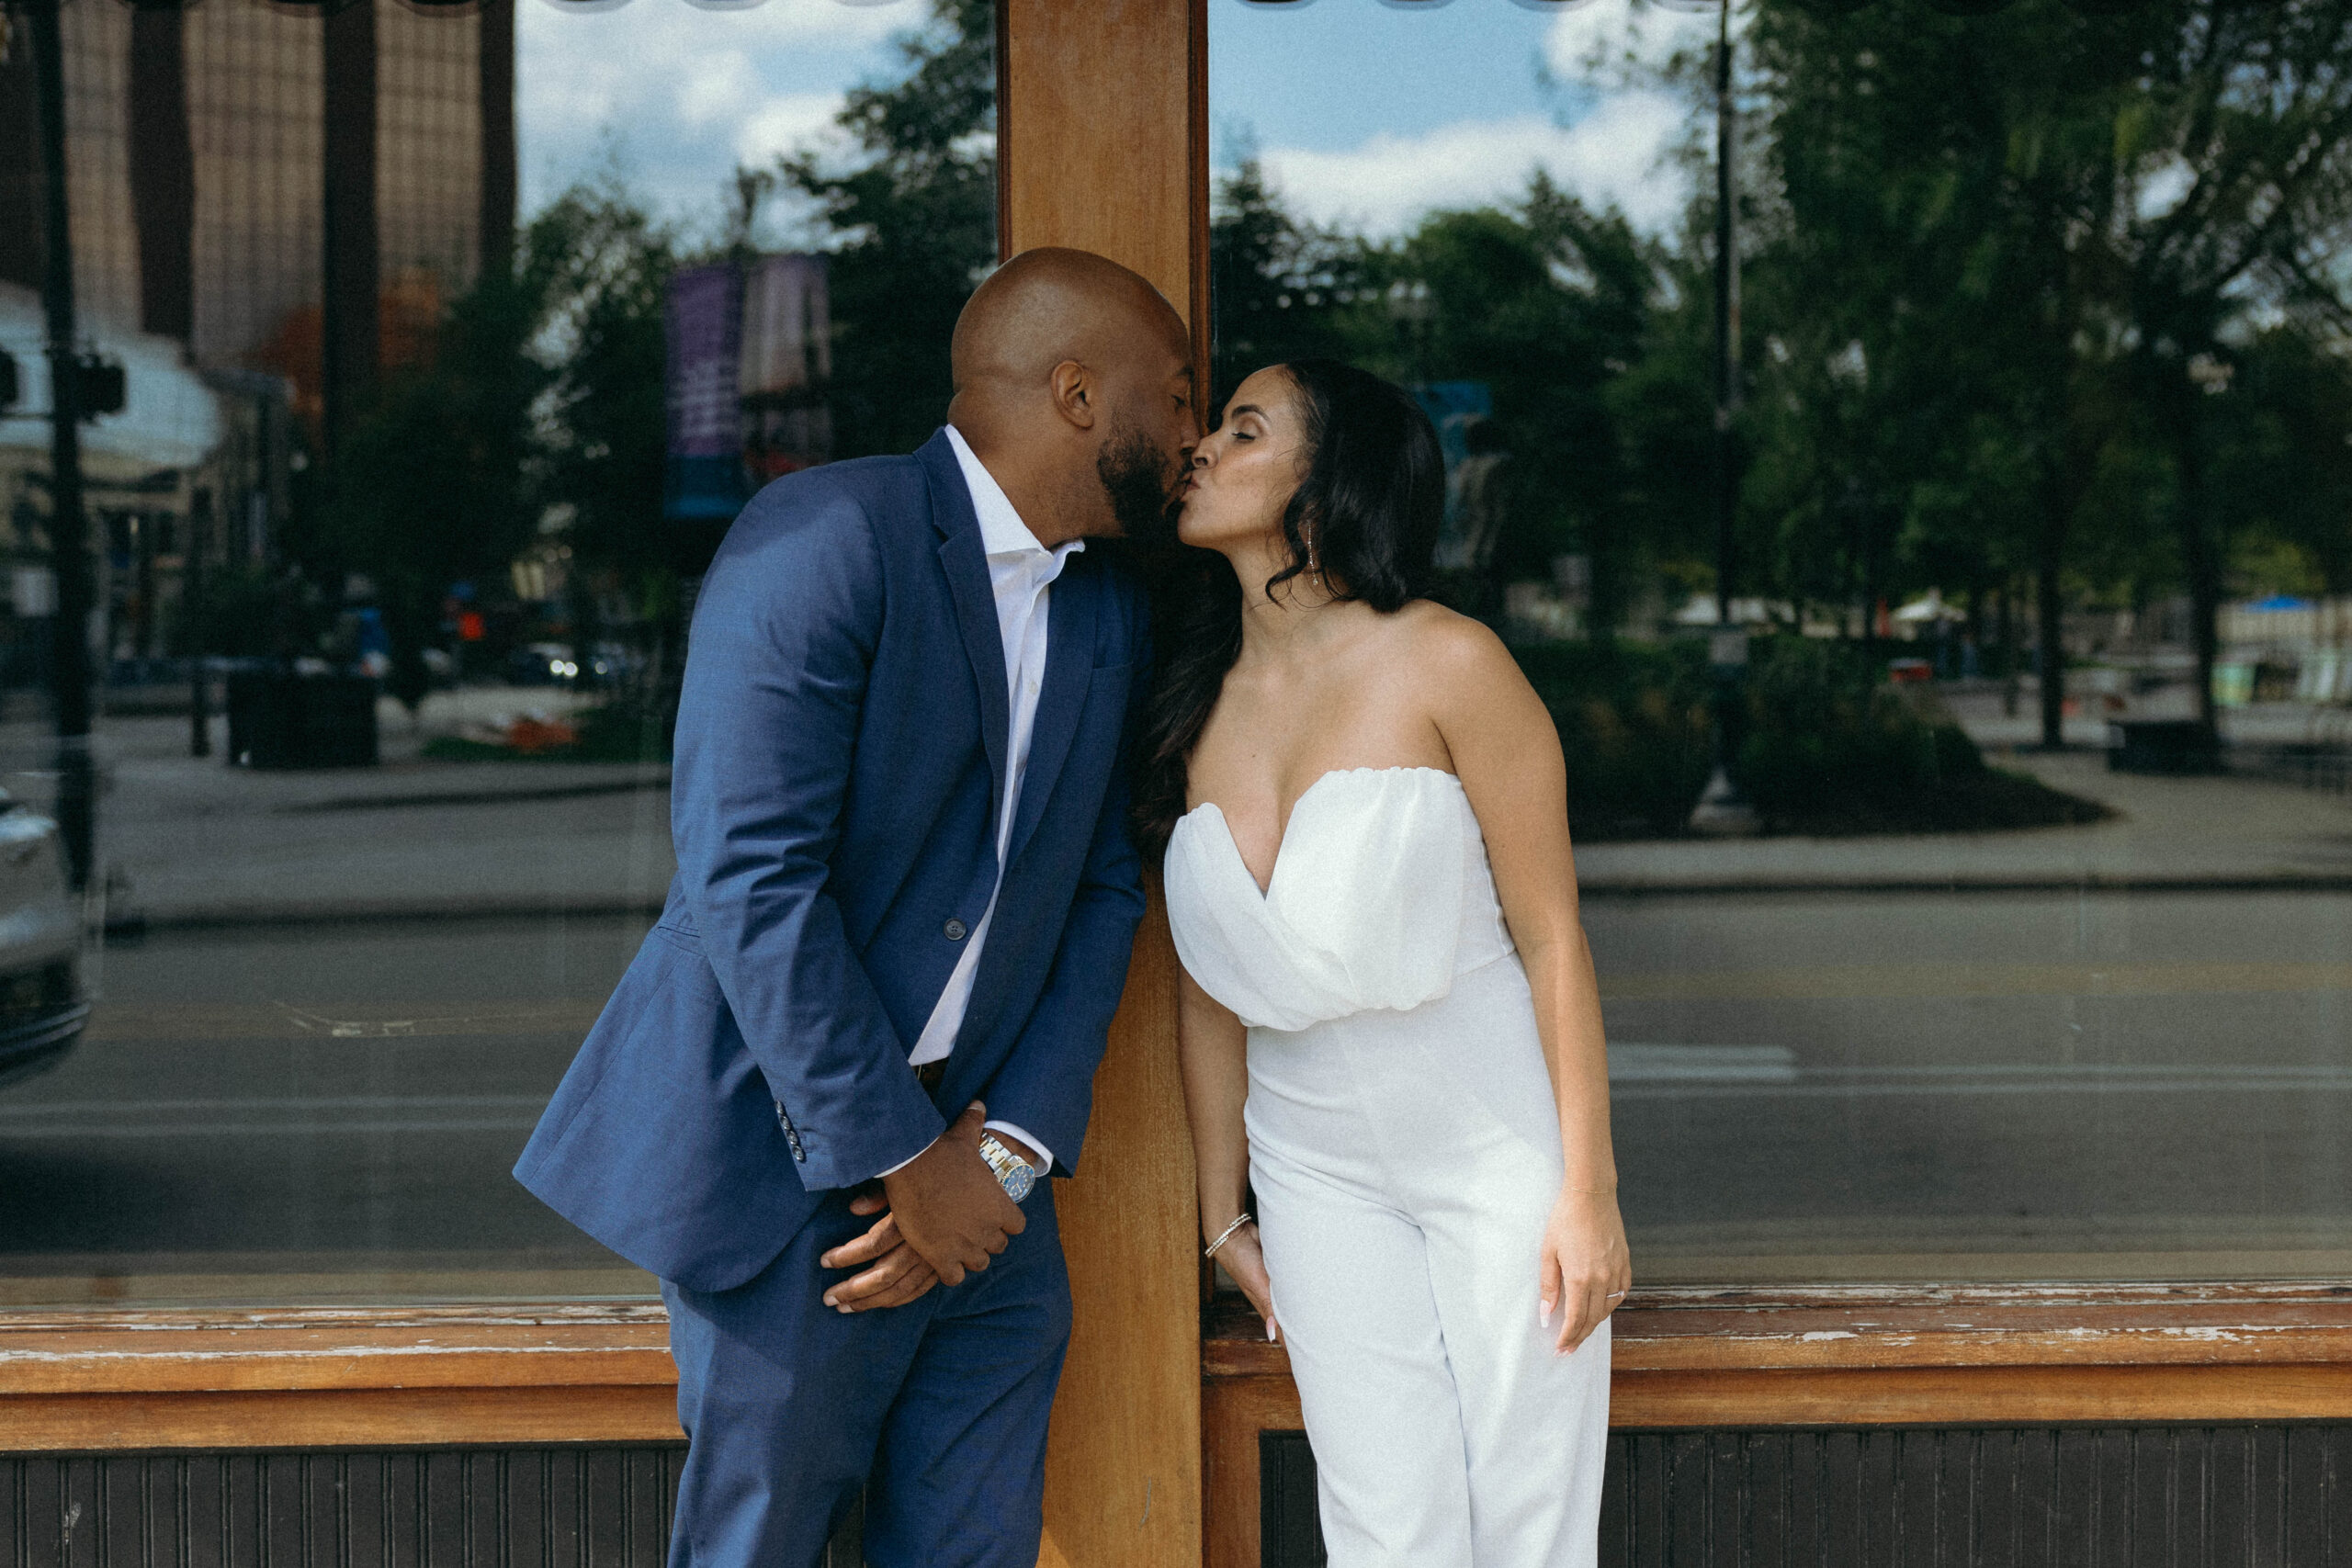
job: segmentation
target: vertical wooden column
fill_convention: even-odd
[[[1080,1175],[1057,1190],[1077,1315],[1049,1445],[1043,1564],[1073,1568],[1197,1568],[1202,1560],[1201,1399],[1196,1213],[1193,1166],[1175,1057],[1175,959],[1155,889],[1101,1074]],[[1205,0],[1000,0],[1000,244],[1006,254],[1047,243],[1087,249],[1120,261],[1151,280],[1187,318],[1205,375],[1206,266]]]

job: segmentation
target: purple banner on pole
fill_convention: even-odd
[[[733,265],[721,264],[681,270],[671,280],[665,315],[668,441],[663,514],[673,519],[730,518],[745,500],[741,456],[741,274]]]

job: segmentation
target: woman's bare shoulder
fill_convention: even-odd
[[[1492,627],[1432,602],[1418,602],[1398,612],[1393,662],[1408,673],[1414,705],[1425,713],[1450,747],[1483,736],[1517,735],[1531,728],[1549,732],[1549,716],[1507,645]]]
[[[1486,624],[1431,601],[1422,600],[1408,604],[1395,614],[1393,652],[1408,660],[1424,680],[1446,685],[1464,681],[1481,682],[1506,679],[1514,683],[1521,682],[1518,665],[1500,637]]]

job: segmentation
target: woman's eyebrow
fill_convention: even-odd
[[[1263,410],[1256,405],[1239,405],[1227,410],[1227,418],[1237,418],[1244,414],[1257,414],[1264,418]]]

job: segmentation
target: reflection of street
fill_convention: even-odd
[[[1962,1273],[2035,1276],[2341,1273],[2352,1258],[2352,896],[2219,892],[2174,894],[1753,895],[1591,901],[1587,910],[1617,1055],[1616,1124],[1626,1209],[1647,1279],[1952,1273],[1951,1253],[1970,1254]]]
[[[2352,896],[2218,893],[2151,896],[1743,896],[1594,900],[1588,908],[1616,1049],[1617,1127],[1625,1199],[1646,1277],[1934,1273],[1965,1252],[1967,1272],[2075,1275],[2165,1270],[2147,1256],[2200,1252],[2192,1273],[2342,1271],[2352,1253]],[[85,1048],[56,1073],[0,1100],[0,1299],[250,1292],[253,1275],[340,1275],[319,1289],[521,1292],[642,1286],[511,1182],[506,1169],[642,929],[636,920],[574,919],[166,934],[108,953],[106,995]]]
[[[2334,796],[2261,781],[2110,775],[2094,752],[2009,760],[2119,813],[2100,824],[2005,834],[1594,844],[1578,855],[1609,1019],[1623,1188],[1645,1279],[2290,1274],[2352,1269],[2352,807]],[[109,721],[103,848],[152,934],[103,953],[100,1001],[86,1043],[54,1074],[0,1095],[0,1300],[262,1293],[320,1292],[543,1293],[644,1286],[511,1182],[510,1161],[636,942],[669,870],[666,781],[659,770],[540,763],[432,763],[394,751],[379,770],[260,775],[185,759],[169,719]]]
[[[167,935],[108,951],[105,995],[82,1049],[56,1072],[0,1099],[0,1301],[304,1292],[575,1293],[643,1290],[648,1284],[537,1202],[507,1176],[530,1126],[645,929],[641,920],[594,919],[373,924]]]
[[[170,923],[377,913],[609,911],[659,905],[672,872],[666,767],[526,761],[439,761],[418,755],[423,739],[498,716],[562,712],[570,694],[532,688],[477,688],[428,698],[424,730],[409,731],[404,716],[385,717],[381,767],[256,773],[188,756],[185,718],[111,718],[101,723],[98,852],[114,886],[108,916]],[[0,763],[39,768],[45,761],[41,741],[28,733],[0,731]],[[15,774],[6,781],[41,803],[40,776]]]

